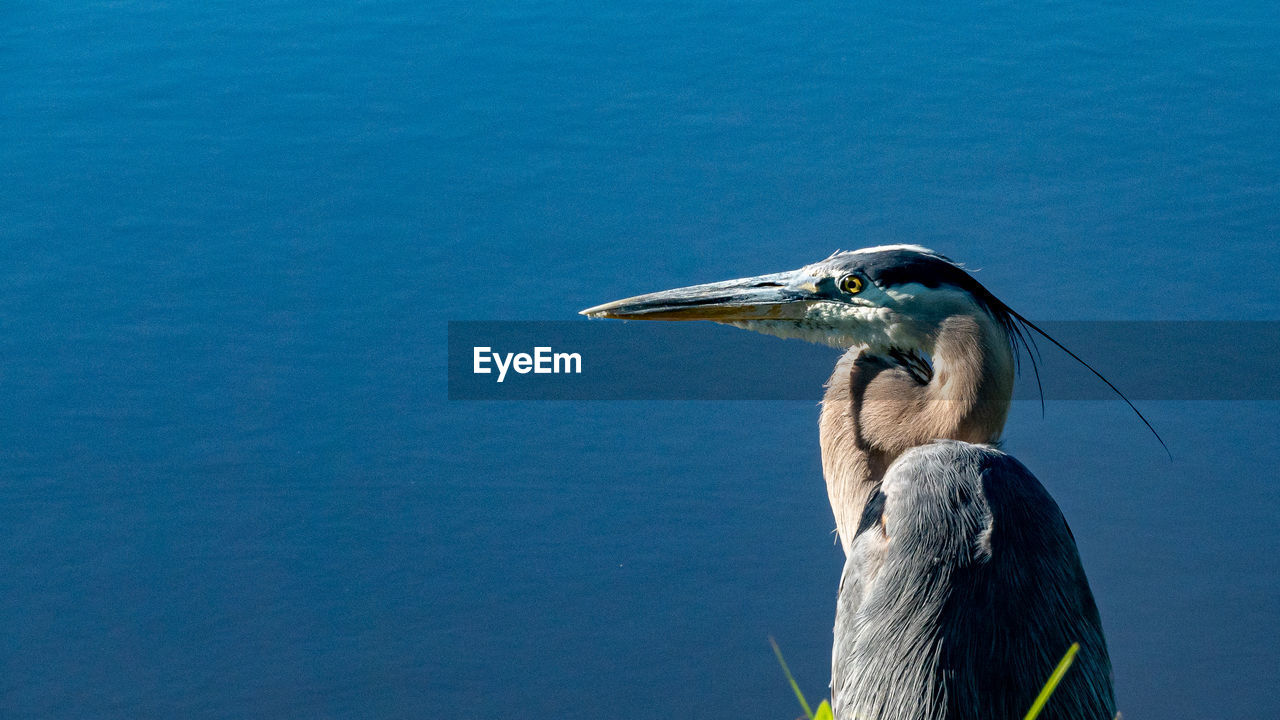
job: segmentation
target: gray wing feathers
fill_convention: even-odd
[[[887,471],[880,493],[869,504],[845,565],[837,606],[833,660],[832,696],[837,718],[868,720],[984,720],[1022,717],[1059,659],[1074,641],[1082,644],[1077,660],[1041,716],[1044,720],[1110,720],[1114,715],[1111,670],[1098,613],[1073,540],[1057,505],[1031,473],[1013,458],[990,447],[942,440],[907,452]]]

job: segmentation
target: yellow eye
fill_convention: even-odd
[[[840,280],[838,286],[844,292],[852,295],[861,292],[864,287],[864,283],[862,279],[855,275],[847,275]]]

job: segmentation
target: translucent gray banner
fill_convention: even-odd
[[[840,351],[799,341],[779,339],[709,323],[663,323],[583,321],[526,322],[462,321],[448,323],[448,383],[450,400],[819,400]],[[1279,400],[1280,388],[1273,362],[1280,353],[1280,322],[1073,322],[1038,322],[1041,327],[1097,369],[1133,400]],[[1045,399],[1095,400],[1115,397],[1103,383],[1045,339],[1040,339],[1040,379]],[[1031,366],[1024,355],[1014,398],[1036,400],[1039,396]]]

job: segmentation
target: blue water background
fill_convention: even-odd
[[[738,3],[364,2],[8,4],[0,14],[0,717],[18,718],[482,718],[793,718],[799,713],[765,641],[776,636],[810,697],[824,694],[839,558],[820,474],[813,402],[488,403],[446,401],[446,320],[572,320],[577,309],[638,292],[796,267],[841,248],[916,241],[961,259],[1024,316],[1054,320],[1280,320],[1280,13],[1264,2],[906,4],[759,1]],[[1110,638],[1120,705],[1128,719],[1280,717],[1280,451],[1277,402],[1147,402],[1142,407],[1174,450],[1172,462],[1119,401],[1015,403],[1006,446],[1045,481],[1072,523]]]

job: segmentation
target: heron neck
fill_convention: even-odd
[[[862,347],[851,348],[839,361],[827,385],[819,421],[824,475],[838,532],[847,555],[866,501],[879,486],[890,465],[906,450],[943,438],[976,443],[997,442],[1004,426],[1013,389],[1013,358],[1006,332],[987,316],[952,316],[941,323],[934,339],[932,377],[923,383],[891,358]]]

